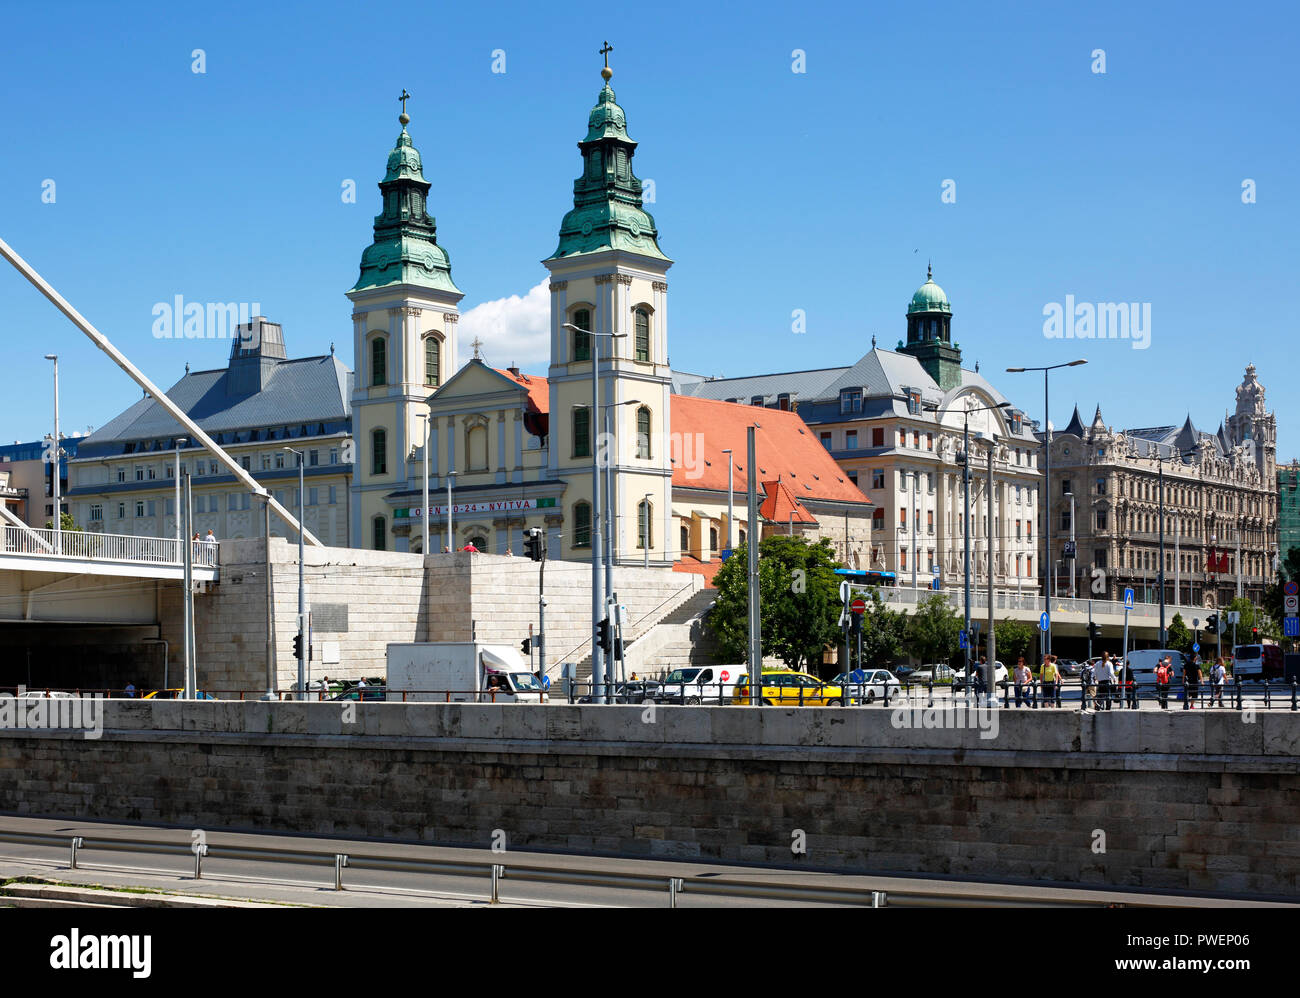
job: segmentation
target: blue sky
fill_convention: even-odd
[[[544,295],[537,291],[580,165],[576,146],[599,88],[600,42],[612,43],[613,84],[637,142],[636,173],[655,184],[654,214],[669,257],[671,362],[682,371],[734,375],[852,363],[877,337],[891,348],[905,332],[904,310],[930,259],[954,306],[953,331],[965,357],[1035,417],[1042,412],[1041,376],[1001,374],[1005,367],[1089,358],[1088,366],[1053,375],[1053,420],[1063,425],[1073,403],[1119,427],[1193,421],[1213,431],[1252,361],[1279,417],[1280,459],[1297,454],[1294,331],[1297,211],[1297,92],[1292,70],[1298,16],[1293,5],[960,3],[878,4],[866,9],[759,1],[748,5],[607,7],[605,20],[536,4],[299,5],[230,3],[196,12],[175,5],[85,4],[7,9],[0,87],[7,96],[5,155],[0,160],[0,234],[158,383],[225,363],[228,341],[158,340],[151,333],[155,302],[250,301],[283,326],[291,354],[351,353],[350,288],[378,206],[376,185],[397,132],[398,93],[410,89],[411,136],[423,155],[432,211],[471,316],[461,326],[482,336],[488,361],[544,371]],[[64,432],[104,424],[140,391],[7,265],[0,272],[10,371],[1,439],[36,439],[51,427],[48,351],[60,353]],[[1078,302],[1151,303],[1150,344],[1046,339],[1043,308],[1070,295]],[[807,333],[791,332],[793,310],[806,312]],[[205,50],[206,73],[191,72],[193,49]],[[357,204],[340,197],[346,179],[357,181]],[[1255,182],[1257,203],[1242,204],[1244,180]],[[1105,74],[1093,73],[1093,49],[1105,50]],[[941,201],[945,180],[955,181],[956,203]],[[55,203],[42,202],[43,181],[55,181]],[[806,72],[792,72],[794,49],[804,51]],[[505,73],[493,73],[493,51],[505,51]]]

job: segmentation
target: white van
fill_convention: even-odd
[[[1184,667],[1187,661],[1182,652],[1171,649],[1130,649],[1127,662],[1133,673],[1135,685],[1155,687],[1156,683],[1155,671],[1160,661],[1166,657],[1170,659],[1173,675],[1171,682],[1177,683],[1182,681]]]
[[[749,668],[745,665],[721,665],[717,666],[692,667],[673,670],[662,681],[653,697],[657,702],[694,705],[703,704],[730,704],[735,694],[736,685],[747,680]]]

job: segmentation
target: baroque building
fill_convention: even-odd
[[[1162,474],[1164,493],[1164,582],[1166,602],[1220,608],[1240,594],[1258,603],[1274,576],[1279,546],[1275,415],[1266,410],[1264,388],[1251,364],[1236,391],[1236,404],[1213,434],[1196,428],[1188,414],[1183,424],[1116,431],[1105,424],[1099,405],[1090,424],[1084,424],[1076,407],[1066,428],[1052,437],[1052,494],[1048,505],[1055,588],[1063,593],[1071,586],[1072,570],[1064,549],[1072,530],[1077,544],[1074,581],[1079,595],[1118,601],[1129,586],[1139,601],[1158,602],[1160,582],[1160,526]]]

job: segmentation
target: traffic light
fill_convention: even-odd
[[[293,643],[293,657],[297,659],[303,659],[303,637],[300,633],[294,636]]]
[[[1259,628],[1256,626],[1251,629],[1253,638],[1257,638],[1259,634]]]
[[[524,545],[527,556],[533,561],[538,562],[542,560],[543,554],[541,536],[541,532],[539,528],[532,528],[525,533]]]
[[[1093,621],[1088,624],[1088,631],[1090,640],[1095,641],[1099,640],[1101,636],[1101,626]]]
[[[598,640],[598,644],[601,649],[607,656],[611,654],[612,650],[612,636],[609,618],[603,618],[598,624],[597,630]]]
[[[521,640],[521,652],[526,656],[531,654],[531,637]]]
[[[1212,633],[1218,633],[1220,629],[1219,624],[1219,618],[1218,614],[1210,614],[1206,619],[1205,624],[1206,630]]]

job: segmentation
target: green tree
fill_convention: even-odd
[[[1019,658],[1023,656],[1028,657],[1031,646],[1035,640],[1035,631],[1026,623],[1010,618],[995,622],[995,645],[998,658],[1008,664],[1008,669]]]
[[[1280,634],[1284,612],[1284,584],[1288,581],[1300,581],[1300,546],[1288,549],[1281,560],[1277,581],[1266,589],[1261,606],[1271,619],[1274,628]],[[1239,623],[1238,636],[1240,641],[1241,627]]]
[[[885,603],[878,589],[872,587],[867,594],[868,606],[862,620],[863,632],[862,643],[863,661],[877,667],[889,667],[903,657],[903,649],[906,631],[906,617],[901,613],[891,610]]]
[[[61,512],[60,525],[62,531],[69,532],[80,532],[81,528],[76,523],[71,514],[67,512]],[[45,523],[45,529],[52,530],[54,525],[52,519],[48,519]]]
[[[1172,621],[1166,631],[1166,645],[1173,650],[1188,652],[1192,642],[1192,633],[1180,613],[1175,613]]]
[[[835,575],[836,562],[828,538],[814,544],[801,537],[773,535],[759,542],[760,642],[763,654],[779,657],[789,668],[818,670],[824,648],[838,640],[840,632],[838,624],[841,607],[838,596],[839,577]],[[705,625],[718,642],[719,652],[729,660],[747,661],[748,635],[748,597],[747,548],[742,543],[713,578],[719,595]]]
[[[1243,596],[1232,600],[1226,611],[1221,612],[1220,617],[1226,621],[1226,613],[1235,611],[1241,615],[1236,628],[1236,638],[1238,642],[1244,644],[1260,638],[1279,638],[1281,633],[1280,624],[1264,609],[1256,606]],[[1229,624],[1225,633],[1227,642],[1232,640],[1232,628]],[[1251,631],[1254,627],[1259,627],[1259,635],[1253,635]]]
[[[957,650],[961,622],[946,595],[941,593],[933,593],[918,603],[914,612],[907,617],[906,638],[914,653],[920,656],[922,662],[948,662]]]

